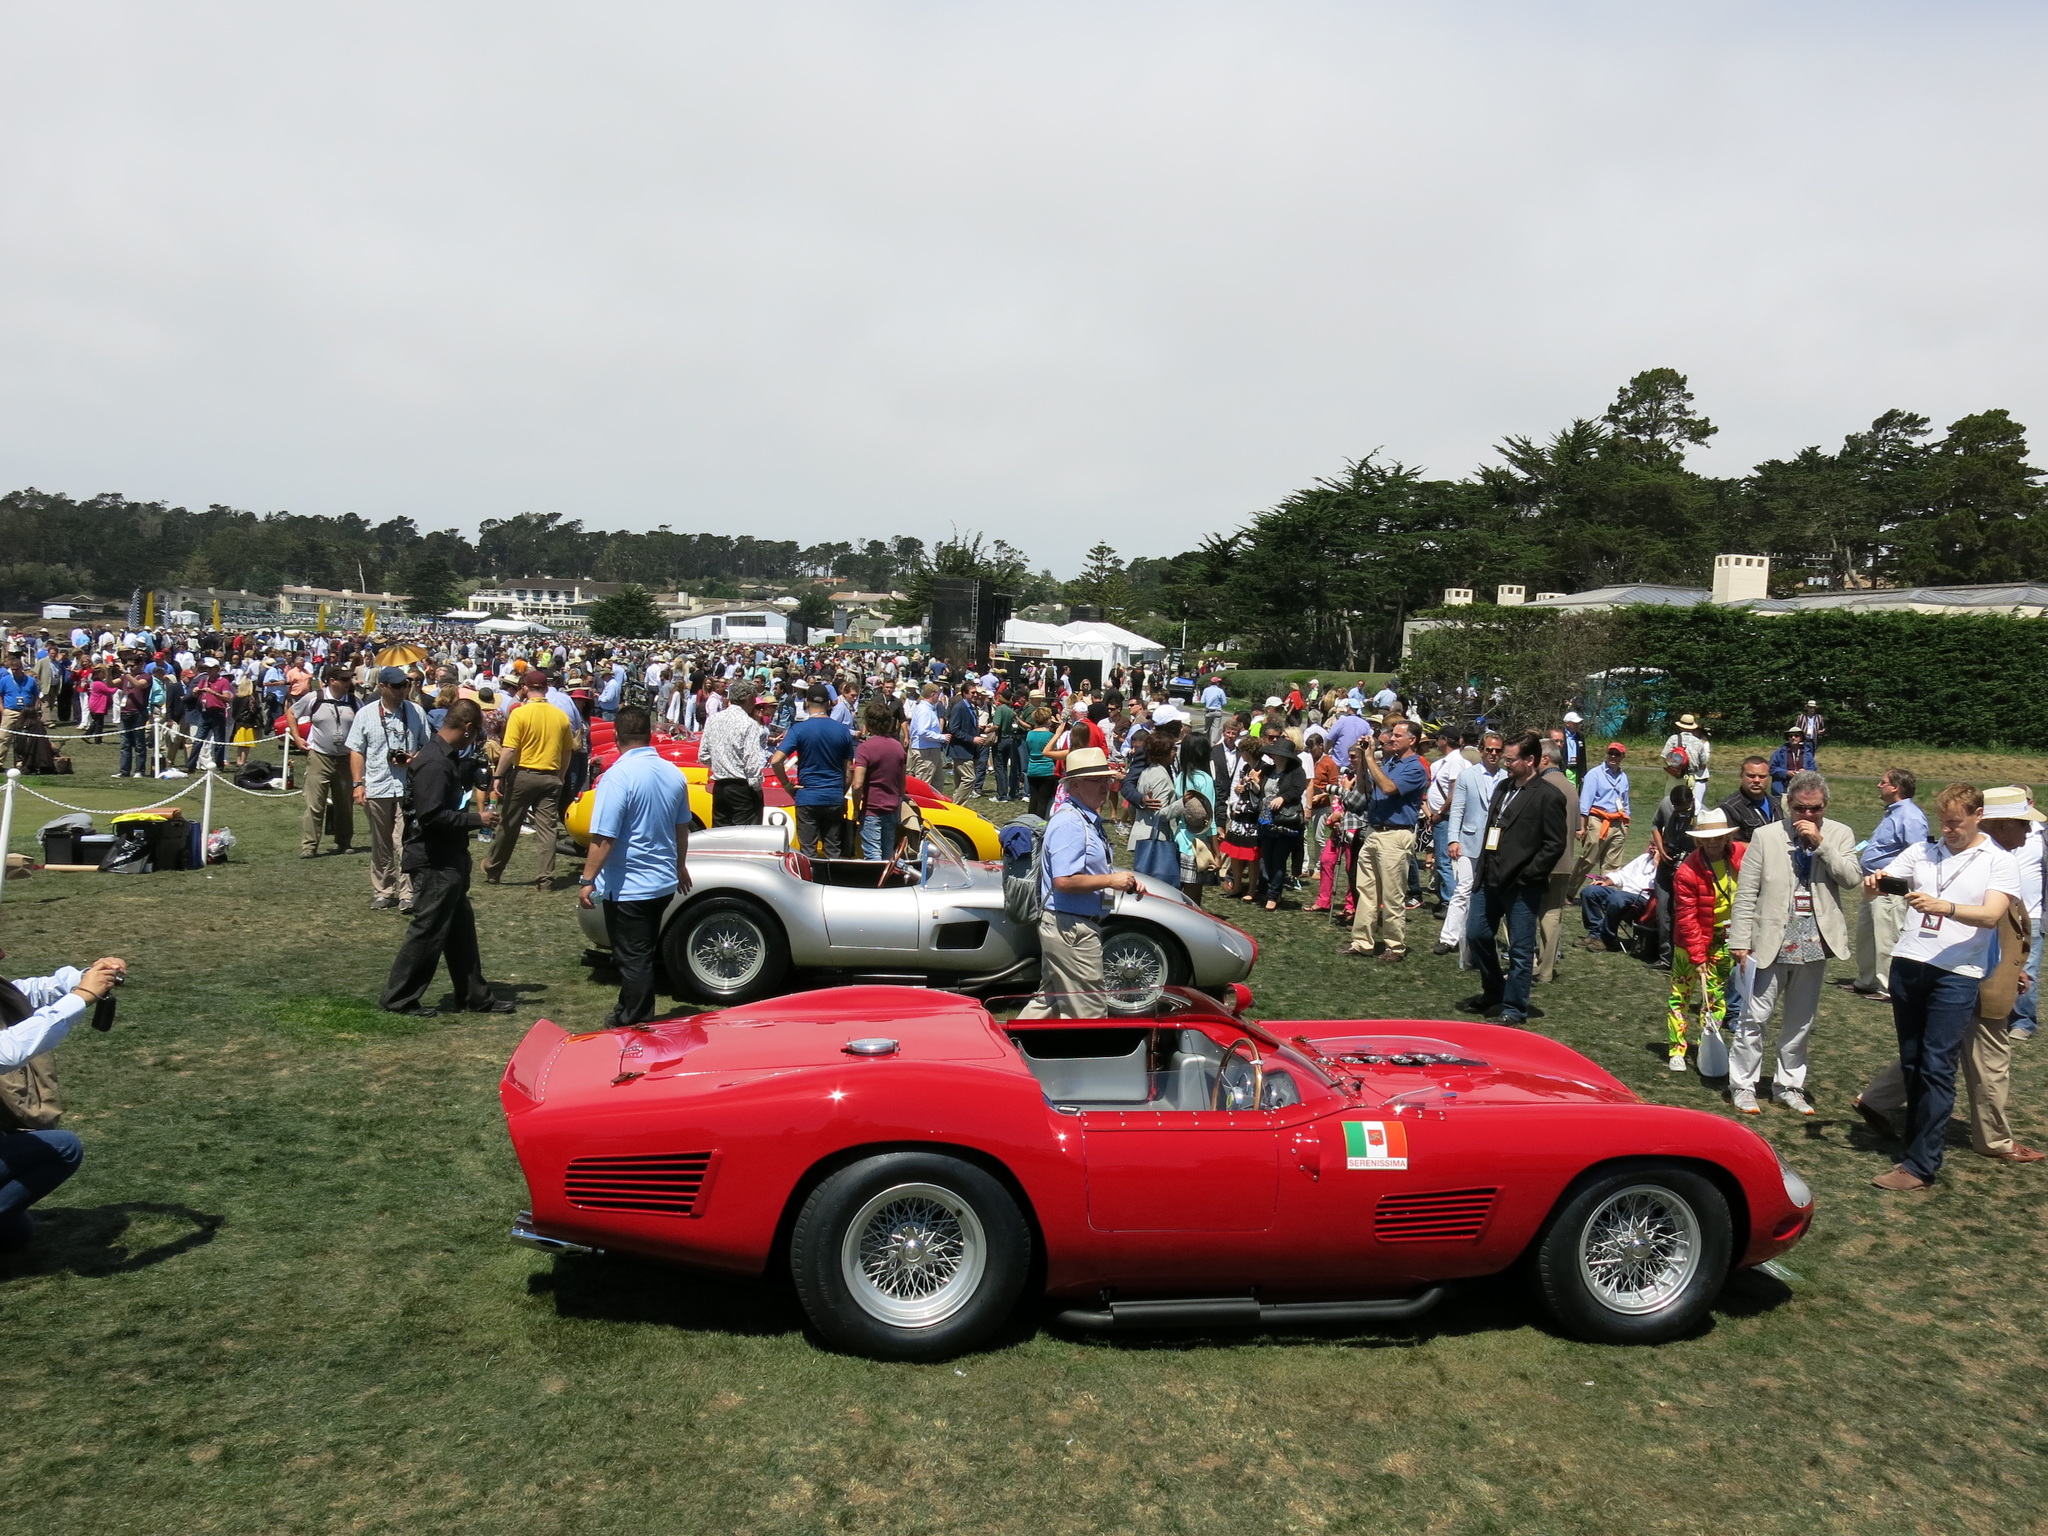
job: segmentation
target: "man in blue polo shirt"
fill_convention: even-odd
[[[673,897],[691,889],[686,860],[691,813],[686,775],[651,749],[651,720],[645,707],[624,705],[615,716],[616,743],[621,753],[600,779],[593,801],[589,848],[581,880],[580,904],[588,909],[601,901],[621,985],[618,1004],[605,1021],[605,1027],[642,1023],[656,1012],[655,957],[662,921]]]
[[[18,652],[11,660],[6,671],[0,674],[0,769],[4,769],[8,762],[13,735],[18,727],[22,713],[35,707],[41,694],[41,688],[35,677],[28,671],[26,658]]]
[[[1378,945],[1380,959],[1386,963],[1406,960],[1405,909],[1409,862],[1414,846],[1419,812],[1429,779],[1428,768],[1416,752],[1416,728],[1403,717],[1385,727],[1383,746],[1369,734],[1361,738],[1359,760],[1362,772],[1344,798],[1347,809],[1364,817],[1366,825],[1357,863],[1358,901],[1349,943],[1338,952],[1369,957]]]
[[[1139,892],[1137,877],[1129,870],[1114,870],[1100,809],[1120,774],[1100,747],[1072,749],[1066,758],[1060,796],[1044,834],[1040,887],[1043,910],[1039,925],[1041,953],[1041,991],[1018,1017],[1105,1017],[1107,1010],[1102,955],[1103,892]]]
[[[770,770],[792,798],[796,809],[798,847],[804,852],[834,859],[856,856],[846,847],[846,805],[848,772],[858,744],[851,730],[830,715],[831,697],[822,684],[813,684],[806,693],[807,716],[785,732],[769,763]],[[790,756],[800,758],[801,782],[792,787],[785,768]]]

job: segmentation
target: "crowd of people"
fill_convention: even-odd
[[[486,882],[504,882],[530,827],[535,886],[553,888],[563,812],[589,780],[594,721],[612,725],[611,763],[594,794],[578,899],[603,907],[622,986],[608,1025],[655,1015],[655,948],[667,903],[689,884],[690,795],[682,772],[651,747],[659,735],[693,737],[709,779],[713,826],[758,824],[773,780],[793,804],[796,843],[820,858],[900,859],[919,835],[908,779],[1013,809],[1004,847],[1031,854],[1044,974],[1041,1011],[1083,1012],[1100,989],[1104,905],[1149,875],[1191,900],[1325,915],[1348,959],[1395,966],[1423,948],[1476,975],[1464,1010],[1513,1027],[1544,1016],[1533,989],[1554,985],[1574,905],[1592,950],[1623,949],[1667,973],[1665,1052],[1671,1070],[1724,1078],[1735,1111],[1814,1114],[1806,1076],[1827,958],[1855,961],[1854,992],[1891,1006],[1900,1053],[1854,1100],[1855,1111],[1903,1150],[1881,1188],[1924,1189],[1937,1177],[1960,1076],[1977,1152],[2013,1164],[2044,1159],[2013,1138],[2006,1112],[2012,1045],[2034,1034],[2044,888],[2042,816],[2023,787],[1946,786],[1929,821],[1914,774],[1895,767],[1878,781],[1883,816],[1864,838],[1835,818],[1819,757],[1828,723],[1812,700],[1773,752],[1740,760],[1732,790],[1714,798],[1712,744],[1695,715],[1677,715],[1641,786],[1620,740],[1593,751],[1576,709],[1541,731],[1427,723],[1395,686],[1303,687],[1234,709],[1225,678],[1116,667],[1100,680],[1049,660],[962,671],[916,652],[492,636],[455,628],[388,637],[81,629],[9,636],[0,684],[0,750],[28,771],[48,771],[62,732],[121,741],[117,778],[234,768],[302,791],[301,857],[355,851],[357,811],[367,825],[369,906],[412,916],[381,996],[388,1010],[431,1016],[425,993],[445,963],[461,1008],[507,1012],[485,980],[469,890],[473,842],[484,841]],[[67,972],[22,991],[3,1039],[49,1043],[111,982],[113,960],[66,988]],[[23,1191],[76,1165],[75,1148],[38,1144]],[[12,1208],[0,1183],[0,1242]]]

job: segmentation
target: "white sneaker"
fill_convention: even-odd
[[[1685,1055],[1681,1052],[1674,1052],[1669,1055],[1667,1064],[1670,1071],[1679,1073],[1683,1073],[1687,1068],[1687,1061]]]
[[[1749,1114],[1760,1114],[1761,1110],[1754,1091],[1750,1089],[1736,1089],[1731,1092],[1731,1103],[1738,1112]]]
[[[1798,1114],[1812,1116],[1817,1112],[1801,1090],[1790,1088],[1778,1088],[1775,1094],[1778,1102]]]

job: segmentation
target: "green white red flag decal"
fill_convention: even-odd
[[[1405,1170],[1408,1165],[1408,1151],[1405,1125],[1399,1122],[1364,1122],[1348,1121],[1342,1123],[1345,1138],[1346,1166],[1348,1170]]]

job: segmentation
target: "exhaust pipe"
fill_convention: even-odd
[[[1443,1299],[1445,1287],[1435,1287],[1409,1298],[1293,1303],[1262,1303],[1251,1297],[1194,1298],[1113,1302],[1100,1309],[1069,1309],[1056,1314],[1058,1324],[1093,1332],[1133,1329],[1232,1327],[1270,1327],[1404,1321],[1425,1314]]]
[[[532,1227],[532,1213],[529,1209],[518,1212],[509,1235],[513,1242],[552,1254],[594,1255],[603,1251],[593,1247],[540,1234]]]

